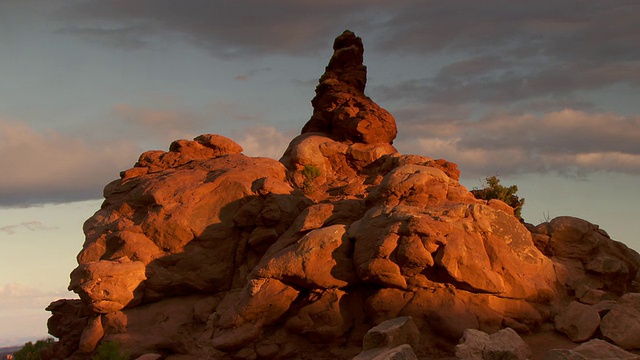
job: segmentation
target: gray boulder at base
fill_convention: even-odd
[[[457,359],[474,360],[482,360],[482,353],[486,345],[490,340],[490,336],[486,333],[482,331],[474,329],[467,329],[460,340],[460,344],[456,345],[455,352]]]
[[[363,351],[353,359],[356,360],[403,360],[418,359],[412,348],[419,346],[420,332],[410,315],[385,321],[370,329],[365,335],[363,339]]]
[[[604,337],[610,340],[617,345],[627,350],[640,348],[640,293],[627,293],[619,299],[616,306],[605,315],[601,322],[600,329]]]
[[[407,344],[413,347],[418,345],[420,337],[420,333],[413,319],[409,316],[403,316],[383,322],[369,330],[365,335],[363,339],[363,350],[386,347],[387,348],[392,348],[403,344]]]
[[[460,344],[456,346],[456,358],[463,360],[525,360],[529,358],[532,353],[530,349],[518,334],[512,328],[505,328],[491,335],[478,330],[470,329],[465,330]]]

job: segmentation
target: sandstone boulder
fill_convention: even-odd
[[[358,280],[349,255],[350,246],[346,237],[346,227],[342,225],[334,225],[311,231],[294,244],[282,250],[257,266],[252,275],[259,278],[273,278],[288,282],[306,288],[339,288],[355,284]]]
[[[555,326],[557,330],[567,335],[573,342],[581,342],[591,338],[600,325],[600,317],[598,312],[591,306],[574,301],[559,314],[555,318]]]
[[[468,360],[483,360],[483,352],[486,344],[490,342],[490,335],[480,330],[472,329],[466,329],[463,334],[458,345],[455,348],[455,354],[457,359]]]
[[[603,301],[611,300],[612,298],[608,293],[602,290],[594,289],[587,289],[584,293],[580,298],[580,302],[587,304],[594,305]]]
[[[231,154],[239,154],[243,151],[242,147],[230,139],[216,134],[204,134],[195,138],[194,141],[184,140],[176,140],[170,146],[168,152],[160,151],[149,151],[142,154],[139,159],[134,168],[121,173],[121,177],[125,179],[182,165],[194,160],[203,160]]]
[[[97,315],[89,319],[86,326],[83,331],[79,343],[79,351],[82,353],[91,353],[96,347],[98,343],[104,335],[104,331],[101,320],[101,316]]]
[[[407,344],[416,349],[419,345],[420,333],[411,317],[400,317],[398,318],[386,321],[370,329],[365,335],[363,341],[363,350],[367,350],[371,349],[384,347],[391,348],[395,347],[399,345]]]
[[[533,231],[537,234],[549,237],[547,242],[542,248],[546,255],[552,257],[555,263],[567,268],[560,270],[569,274],[561,279],[570,290],[579,292],[585,287],[607,291],[617,295],[621,295],[630,291],[637,291],[634,281],[638,275],[640,267],[640,255],[623,244],[611,239],[608,234],[595,225],[579,218],[563,216],[554,219],[547,223],[538,225]]]
[[[522,360],[529,359],[532,353],[530,348],[528,346],[513,329],[506,328],[490,335],[490,341],[485,346],[483,353],[483,360],[489,360],[507,359]]]
[[[58,343],[52,348],[49,354],[51,359],[63,359],[68,357],[79,349],[80,341],[89,321],[90,316],[95,315],[83,305],[82,300],[76,299],[71,300],[58,300],[51,303],[45,310],[52,312],[52,316],[48,319],[47,325],[49,333],[59,339]]]
[[[614,308],[610,310],[608,314],[603,318],[600,326],[603,336],[624,349],[636,349],[640,348],[640,293],[628,293],[621,297]]]
[[[411,317],[400,317],[383,322],[369,330],[365,335],[363,341],[363,351],[353,360],[394,359],[400,360],[403,359],[418,359],[413,349],[419,347],[420,333]]]
[[[505,328],[491,335],[489,335],[481,331],[470,329],[465,330],[464,334],[456,348],[456,358],[467,360],[494,360],[503,359],[526,360],[531,356],[532,352],[528,346],[513,329]]]
[[[107,313],[117,311],[127,306],[137,305],[141,300],[144,289],[143,282],[146,278],[144,263],[137,261],[131,261],[126,257],[113,260],[104,260],[83,264],[72,272],[69,290],[75,291],[91,310],[97,313]]]

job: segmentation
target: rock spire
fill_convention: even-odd
[[[316,89],[316,95],[312,102],[314,110],[312,117],[302,129],[302,133],[313,132],[325,133],[334,140],[370,144],[386,143],[391,144],[397,135],[395,120],[392,115],[380,107],[364,94],[367,77],[367,70],[363,63],[363,56],[364,50],[361,38],[355,36],[353,32],[347,30],[335,40],[333,47],[334,53]]]
[[[582,341],[599,334],[627,350],[640,349],[637,325],[640,321],[640,294],[628,294],[640,291],[640,255],[612,239],[594,224],[564,216],[536,226],[522,224],[509,205],[497,200],[478,200],[459,182],[456,164],[423,156],[399,154],[391,143],[397,134],[394,118],[363,94],[366,78],[361,39],[347,31],[335,40],[334,54],[316,90],[313,115],[299,136],[293,139],[281,160],[247,157],[233,140],[210,134],[171,143],[169,150],[144,152],[137,163],[104,188],[105,202],[84,225],[85,240],[69,286],[81,299],[59,300],[50,304],[49,332],[61,340],[43,355],[44,359],[90,360],[101,342],[113,341],[137,359],[193,360],[202,359],[370,359],[376,356],[404,356],[408,358],[451,358],[461,337],[466,340],[456,353],[460,359],[497,356],[526,357],[530,350],[522,344],[506,349],[521,334],[555,329],[567,333],[570,339]],[[570,354],[627,354],[609,342],[592,340]],[[588,324],[575,332],[572,323]]]

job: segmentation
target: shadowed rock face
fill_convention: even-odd
[[[334,53],[316,90],[313,114],[298,137],[293,139],[280,161],[243,156],[241,147],[228,138],[211,134],[174,142],[167,151],[144,152],[135,166],[105,188],[103,206],[84,225],[86,240],[78,257],[79,267],[72,272],[70,289],[80,294],[81,300],[61,300],[51,304],[50,333],[62,339],[51,358],[89,359],[98,341],[118,341],[130,354],[158,353],[179,359],[228,358],[290,359],[313,353],[315,359],[352,358],[362,350],[362,340],[368,329],[386,320],[410,315],[422,336],[413,350],[420,356],[437,352],[453,352],[453,346],[468,328],[492,333],[507,325],[522,331],[535,331],[539,324],[549,321],[572,300],[614,298],[635,289],[640,257],[584,220],[563,217],[529,229],[513,215],[513,210],[503,202],[478,200],[458,182],[459,173],[456,164],[423,156],[399,154],[391,144],[397,133],[394,118],[364,95],[366,80],[362,41],[348,30],[335,40]]]

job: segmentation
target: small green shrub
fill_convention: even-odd
[[[120,346],[117,342],[107,341],[102,343],[97,347],[95,355],[92,358],[92,360],[129,360],[130,358],[127,353],[120,350]]]
[[[311,165],[305,165],[301,173],[304,177],[303,190],[306,192],[313,192],[313,182],[316,178],[320,176],[321,171],[318,167]]]
[[[41,360],[41,351],[53,345],[55,340],[52,338],[46,338],[48,339],[39,340],[34,343],[30,342],[25,343],[22,349],[14,353],[13,356],[14,360]]]
[[[482,189],[475,188],[470,192],[478,199],[486,200],[497,199],[503,201],[514,209],[514,214],[521,222],[524,221],[520,214],[525,201],[525,198],[519,198],[516,194],[519,188],[515,185],[507,187],[500,184],[500,180],[496,175],[485,178],[486,184]]]

